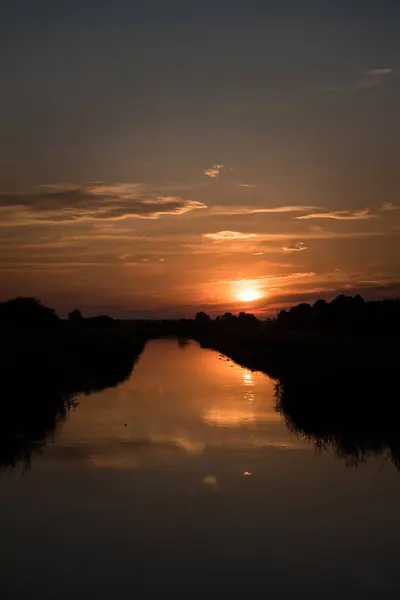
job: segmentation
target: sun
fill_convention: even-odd
[[[249,279],[247,280],[237,280],[231,282],[231,295],[237,302],[245,304],[249,304],[261,299],[266,296],[266,290],[262,286],[260,280],[256,279]]]
[[[255,301],[263,297],[262,291],[253,286],[244,286],[239,288],[236,294],[236,297],[239,302],[250,303]]]

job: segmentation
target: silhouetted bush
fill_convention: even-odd
[[[18,297],[13,299],[0,303],[0,326],[5,327],[40,327],[40,328],[56,326],[60,320],[56,314],[54,309],[44,306],[40,301],[35,298],[27,297]]]

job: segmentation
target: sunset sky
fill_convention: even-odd
[[[214,315],[233,309],[272,315],[278,307],[343,293],[360,293],[368,299],[400,294],[400,2],[396,0],[213,0],[103,0],[3,0],[0,17],[0,300],[19,295],[38,297],[64,315],[76,306],[88,315],[106,312],[115,316],[189,316],[202,309]]]

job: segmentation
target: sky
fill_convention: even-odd
[[[119,317],[180,317],[204,310],[213,315],[240,310],[268,315],[283,307],[344,293],[379,299],[400,294],[400,36],[400,3],[396,0],[249,0],[245,2],[162,0],[3,0],[0,15],[0,300],[20,295],[35,296],[64,315],[76,307],[87,315],[106,313]]]

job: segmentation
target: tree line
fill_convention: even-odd
[[[359,295],[353,296],[339,295],[329,302],[320,298],[313,304],[301,303],[290,308],[281,310],[276,318],[263,320],[251,313],[241,312],[236,315],[231,312],[227,312],[213,319],[204,311],[197,312],[194,320],[195,326],[208,327],[250,329],[270,328],[275,331],[318,332],[324,334],[345,332],[356,333],[382,332],[395,333],[400,332],[400,298],[375,301],[366,301]],[[63,322],[53,309],[42,304],[38,299],[31,297],[18,297],[0,303],[0,324],[2,328],[25,327],[57,327]],[[85,318],[79,309],[73,309],[68,316],[68,321],[74,325],[107,326],[120,322],[107,315]],[[192,320],[184,319],[179,322],[189,322]]]
[[[323,299],[319,299],[313,304],[301,303],[288,309],[282,309],[274,319],[260,320],[253,314],[241,312],[237,315],[227,312],[213,320],[206,312],[197,312],[195,320],[198,324],[205,325],[214,323],[218,325],[228,325],[232,327],[245,328],[263,327],[268,326],[275,331],[281,331],[318,332],[324,334],[344,332],[354,333],[371,332],[381,333],[385,331],[389,333],[400,332],[400,299],[398,298],[375,301],[366,301],[360,295],[348,296],[341,294],[329,302]]]

